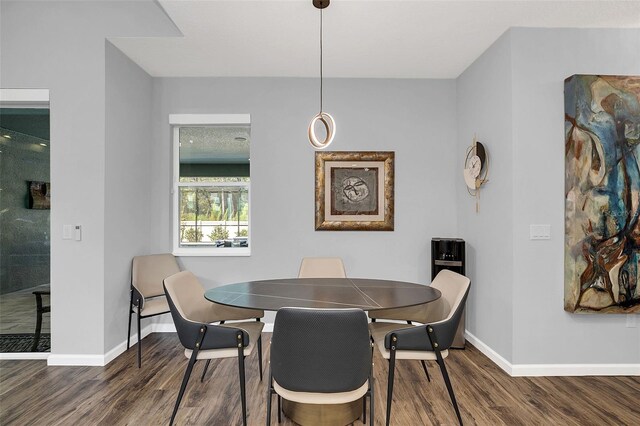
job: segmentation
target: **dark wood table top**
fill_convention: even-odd
[[[399,281],[355,278],[290,278],[284,279],[263,280],[235,283],[211,289],[205,292],[205,298],[216,303],[237,307],[276,311],[283,307],[334,308],[359,308],[366,311],[371,310],[412,306],[434,301],[441,297],[440,291],[429,286]]]

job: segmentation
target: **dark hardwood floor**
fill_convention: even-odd
[[[136,369],[135,346],[105,367],[47,367],[45,361],[0,361],[0,425],[151,425],[168,423],[187,362],[176,334],[152,334],[144,340],[143,367]],[[471,345],[467,349],[452,351],[446,361],[465,425],[640,425],[640,377],[561,377],[511,378]],[[177,418],[177,424],[241,425],[236,359],[212,362],[203,384],[199,380],[205,362],[197,363]],[[435,363],[428,363],[433,382],[428,383],[418,361],[397,361],[392,425],[453,425],[457,424],[442,378]],[[259,382],[256,353],[247,359],[248,425],[263,425],[265,421],[265,382]],[[375,363],[376,425],[383,425],[386,395],[387,364],[376,351]],[[269,351],[269,334],[263,336],[266,367]],[[272,424],[277,424],[274,404]],[[283,425],[293,424],[284,418]]]

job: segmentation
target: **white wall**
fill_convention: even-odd
[[[593,364],[640,363],[640,329],[625,327],[626,315],[571,314],[563,311],[564,273],[564,79],[574,74],[640,75],[640,29],[610,30],[512,29],[511,34],[512,41],[514,150],[513,163],[514,206],[513,217],[514,265],[514,364]],[[552,239],[547,241],[529,241],[529,224],[551,224]]]
[[[50,88],[51,126],[51,172],[52,194],[51,226],[52,354],[103,354],[105,350],[104,317],[113,313],[104,311],[105,275],[112,272],[105,270],[105,206],[110,203],[105,194],[105,175],[110,166],[105,166],[105,36],[135,36],[176,35],[175,27],[153,1],[111,2],[45,2],[1,1],[0,6],[0,88]],[[62,224],[79,224],[83,226],[83,241],[62,240]],[[124,289],[128,283],[121,283]]]
[[[513,207],[513,167],[512,102],[511,38],[508,33],[500,38],[457,79],[457,142],[455,168],[455,185],[457,193],[457,209],[458,235],[467,242],[467,274],[471,280],[471,289],[467,304],[466,329],[509,361],[512,356],[513,334],[513,243],[512,239]],[[466,151],[473,141],[474,134],[486,146],[489,154],[489,182],[480,190],[479,213],[476,213],[476,200],[467,192],[462,173]]]
[[[172,113],[250,113],[252,118],[251,135],[251,182],[252,245],[250,257],[182,257],[182,264],[199,276],[207,287],[245,280],[296,276],[301,257],[330,255],[343,257],[349,276],[389,278],[425,283],[430,282],[430,238],[437,236],[456,236],[454,169],[455,130],[455,86],[453,80],[403,80],[331,79],[325,81],[324,108],[337,120],[338,134],[330,150],[395,150],[395,232],[314,231],[314,152],[307,140],[307,125],[319,107],[318,79],[272,78],[268,79],[250,78],[168,78],[154,80],[154,144],[152,163],[152,251],[161,252],[171,250],[170,229],[171,145],[168,115]],[[273,224],[287,222],[286,232]]]
[[[458,155],[461,159],[475,132],[486,145],[491,159],[490,181],[481,192],[480,214],[474,214],[472,199],[466,195],[462,178],[458,176],[458,224],[460,236],[466,239],[474,255],[470,256],[469,269],[473,287],[468,304],[467,329],[509,363],[527,368],[529,373],[554,373],[548,369],[536,369],[535,365],[598,364],[602,366],[620,364],[637,364],[640,360],[640,333],[637,328],[627,328],[625,315],[570,314],[563,311],[564,271],[564,78],[574,74],[640,75],[640,30],[512,29],[504,35],[458,78]],[[552,240],[534,241],[529,239],[529,224],[551,224]],[[584,373],[588,370],[562,368],[564,373]]]
[[[104,264],[105,274],[104,301],[105,323],[105,351],[112,349],[125,338],[129,300],[130,266],[132,257],[149,253],[150,218],[151,154],[151,142],[152,80],[149,75],[110,43],[106,41],[106,100],[105,193],[105,247]],[[137,330],[134,320],[132,330]]]

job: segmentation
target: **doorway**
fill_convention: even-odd
[[[51,191],[50,172],[50,118],[47,92],[47,102],[41,101],[0,98],[0,353],[9,355],[23,353],[50,353],[51,342],[50,307],[50,226]]]

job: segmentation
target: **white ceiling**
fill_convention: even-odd
[[[623,28],[640,26],[640,0],[634,1],[483,1],[333,0],[324,13],[324,69],[326,77],[397,78],[456,78],[509,27]],[[158,0],[168,15],[182,32],[185,37],[163,38],[121,38],[110,40],[152,76],[228,76],[317,77],[319,73],[319,13],[310,0],[270,1]]]

